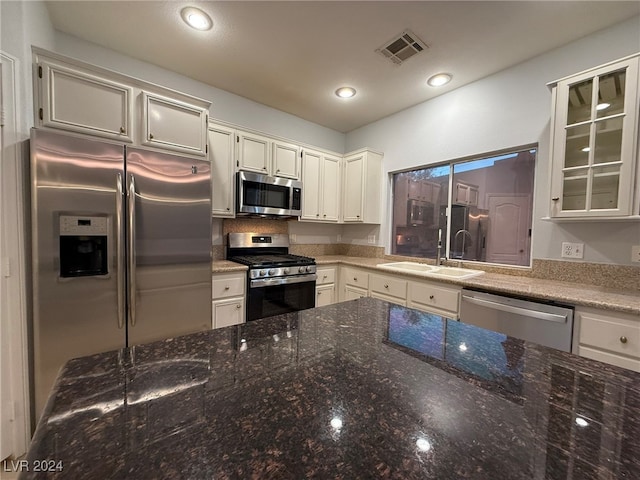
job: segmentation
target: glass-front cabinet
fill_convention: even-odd
[[[622,217],[638,215],[640,199],[634,190],[636,185],[638,145],[639,87],[638,66],[640,56],[636,55],[551,83],[553,90],[553,112],[551,152],[552,165],[550,215],[555,218],[606,217]]]

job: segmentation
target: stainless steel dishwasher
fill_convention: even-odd
[[[506,334],[510,336],[568,352],[571,351],[573,324],[573,307],[547,304],[463,289],[460,310],[460,321],[487,329]]]

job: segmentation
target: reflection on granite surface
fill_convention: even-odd
[[[357,300],[75,360],[65,366],[40,422],[27,459],[63,461],[62,472],[22,472],[22,478],[216,478],[261,478],[534,479],[640,478],[640,374],[621,369],[370,298]]]

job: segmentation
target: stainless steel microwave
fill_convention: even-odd
[[[241,171],[237,173],[237,204],[236,214],[241,215],[282,216],[301,216],[302,182],[295,180]]]
[[[412,199],[409,199],[407,207],[407,225],[425,225],[430,226],[435,224],[435,206],[433,203],[429,202]]]

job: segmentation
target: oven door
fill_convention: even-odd
[[[291,277],[260,279],[250,280],[247,298],[247,321],[256,320],[272,316],[306,309],[315,307],[315,294],[316,274],[310,274]]]

